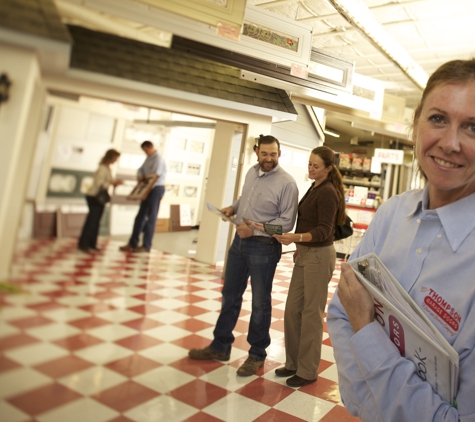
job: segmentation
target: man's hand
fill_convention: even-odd
[[[346,263],[342,263],[341,268],[341,274],[337,292],[339,298],[348,316],[349,321],[355,333],[374,320],[374,306],[372,298],[364,286],[357,279],[352,268]]]
[[[248,226],[244,223],[240,224],[242,225],[237,226],[236,231],[239,237],[241,238],[245,238],[250,237],[254,235],[254,230]]]
[[[230,207],[222,208],[220,211],[226,215],[228,217],[232,217],[234,214],[234,210],[232,206],[228,206]]]

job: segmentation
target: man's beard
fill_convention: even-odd
[[[278,163],[274,162],[276,161],[273,161],[269,162],[259,162],[260,168],[263,172],[268,172],[275,168],[276,167]]]

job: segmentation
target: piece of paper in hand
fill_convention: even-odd
[[[235,225],[237,225],[233,218],[229,217],[225,214],[219,209],[213,205],[209,203],[206,203],[208,210],[221,217],[222,219],[227,221]]]

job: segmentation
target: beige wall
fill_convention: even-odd
[[[0,237],[2,244],[2,252],[0,256],[0,279],[8,276],[13,254],[18,230],[20,225],[24,199],[37,136],[39,131],[45,95],[40,76],[40,71],[35,52],[0,45],[0,71],[7,73],[12,82],[9,100],[0,106]]]

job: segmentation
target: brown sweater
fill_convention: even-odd
[[[311,233],[312,237],[312,242],[302,242],[299,244],[310,247],[322,247],[332,245],[334,240],[335,222],[338,209],[338,198],[336,190],[329,180],[325,180],[318,186],[314,189],[310,188],[299,203],[296,229],[295,233]]]

